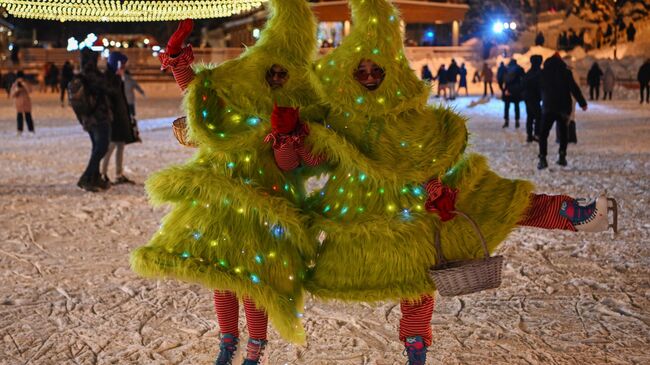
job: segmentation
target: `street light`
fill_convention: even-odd
[[[517,25],[514,21],[506,22],[496,21],[493,25],[492,29],[494,33],[503,33],[505,29],[506,30],[510,30],[512,31],[516,30],[517,26]]]

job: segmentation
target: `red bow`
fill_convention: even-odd
[[[455,213],[451,213],[455,210],[455,202],[458,189],[453,189],[442,184],[442,183],[438,178],[429,180],[424,187],[429,195],[425,204],[425,209],[430,212],[438,214],[443,222],[453,219],[456,215]]]

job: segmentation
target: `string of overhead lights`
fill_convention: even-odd
[[[150,0],[0,0],[0,6],[5,8],[8,13],[16,17],[36,19],[66,21],[132,22],[181,20],[187,18],[200,19],[226,17],[251,10],[260,6],[264,0],[164,0],[160,1]]]

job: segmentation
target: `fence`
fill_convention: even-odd
[[[45,49],[41,48],[26,48],[21,50],[20,58],[21,62],[20,66],[13,66],[9,60],[2,61],[0,68],[4,70],[19,68],[30,74],[38,74],[45,63],[50,62],[60,66],[68,59],[77,64],[79,59],[79,51],[70,51],[60,48]],[[140,81],[158,81],[171,80],[171,76],[160,71],[160,62],[151,49],[133,48],[119,50],[129,58],[129,67],[133,75]],[[434,57],[462,57],[466,59],[478,59],[479,54],[474,47],[462,46],[458,47],[405,47],[405,55],[411,61]],[[244,48],[193,48],[195,62],[212,63],[220,63],[237,57],[243,52]],[[330,52],[332,48],[320,49],[320,55]]]

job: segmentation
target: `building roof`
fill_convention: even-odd
[[[469,8],[468,4],[458,4],[410,0],[392,0],[393,4],[399,9],[402,19],[407,23],[446,23],[454,21],[462,21]],[[350,11],[347,1],[333,0],[335,1],[322,1],[310,4],[317,18],[321,21],[341,21],[350,20]]]

